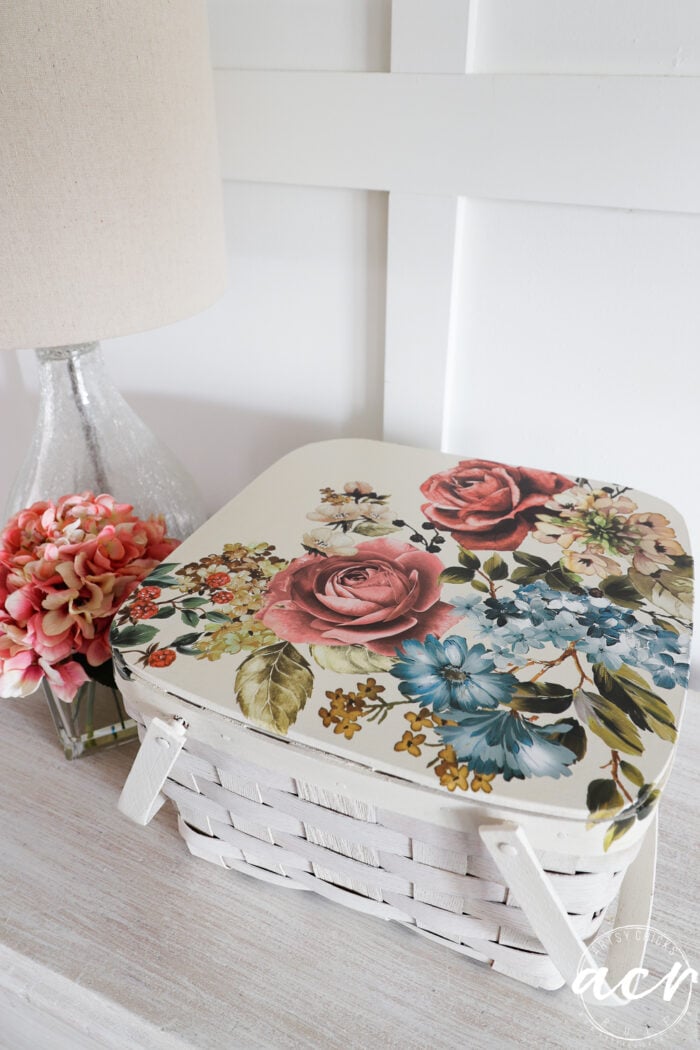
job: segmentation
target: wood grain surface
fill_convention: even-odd
[[[3,703],[0,712],[2,870],[0,874],[0,1046],[5,1050],[95,1050],[106,1048],[233,1050],[304,1048],[336,1050],[510,1047],[583,1048],[625,1044],[607,1041],[587,1022],[578,999],[566,990],[555,993],[537,991],[500,976],[404,929],[347,911],[310,894],[279,889],[190,857],[177,833],[174,809],[168,804],[145,830],[130,823],[115,810],[119,793],[137,747],[130,744],[103,755],[67,762],[57,744],[48,712],[39,698]],[[661,807],[660,855],[653,925],[682,946],[697,969],[700,965],[698,827],[700,715],[697,695],[690,696],[675,768]],[[670,1033],[646,1046],[697,1047],[697,1015],[700,989],[696,989],[688,1014]]]

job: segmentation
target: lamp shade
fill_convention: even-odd
[[[225,252],[205,0],[24,0],[0,3],[0,348],[41,347],[80,343],[158,327],[198,312],[219,296],[225,284]]]

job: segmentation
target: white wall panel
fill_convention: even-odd
[[[208,0],[213,66],[243,69],[384,71],[389,68],[390,33],[390,0]]]
[[[694,0],[471,0],[476,5],[473,21],[476,36],[473,71],[479,73],[504,73],[694,75],[700,74],[700,5]]]
[[[467,69],[469,41],[471,36],[470,20],[477,8],[477,0],[431,0],[430,5],[421,0],[392,0],[391,15],[391,72],[396,73],[424,73],[428,74],[465,73]]]
[[[459,202],[456,198],[391,193],[389,201],[389,226],[385,358],[384,437],[388,440],[425,447],[440,448],[443,439],[446,373],[450,350],[453,343],[454,307],[458,291],[455,287],[455,263],[458,252],[456,221]]]
[[[700,267],[700,217],[485,202],[471,202],[465,205],[460,296],[449,384],[448,447],[457,452],[622,481],[652,491],[676,504],[689,520],[696,549],[700,549],[700,489],[693,477],[700,444],[700,414],[696,405],[700,381],[700,300],[697,290]]]
[[[445,194],[674,211],[700,211],[700,140],[697,131],[700,108],[700,79],[687,77],[525,76],[249,72],[219,71],[215,78],[224,177],[308,185],[350,187],[429,194]]]
[[[115,372],[118,361],[120,386],[125,392],[150,391],[143,410],[199,479],[210,506],[216,508],[274,460],[296,445],[335,436],[380,436],[383,389],[383,348],[386,265],[386,196],[379,194],[228,183],[224,189],[230,251],[230,287],[225,299],[203,317],[141,338],[149,340],[148,352],[136,339],[118,340],[122,353],[114,354]],[[164,385],[169,398],[159,397]]]

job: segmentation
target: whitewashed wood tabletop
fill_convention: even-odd
[[[134,744],[71,763],[64,759],[42,699],[30,698],[0,706],[0,736],[2,868],[0,875],[0,1046],[5,1050],[195,1050],[289,1050],[368,1050],[373,1047],[412,1050],[484,1047],[590,1048],[626,1044],[604,1040],[585,1018],[580,1001],[568,991],[542,992],[517,984],[406,930],[350,912],[311,895],[273,887],[192,858],[177,833],[174,812],[168,805],[145,830],[130,823],[115,810],[120,789],[136,750]],[[700,963],[698,832],[700,714],[697,695],[690,694],[675,768],[661,807],[660,855],[653,925],[682,946],[696,969]],[[697,1047],[700,989],[696,989],[687,1016],[668,1033],[645,1046]]]

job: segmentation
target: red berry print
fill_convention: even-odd
[[[160,597],[161,593],[161,588],[157,586],[145,586],[138,592],[137,600],[140,604],[143,601],[153,601]]]
[[[148,662],[149,666],[160,668],[166,668],[176,660],[176,653],[173,649],[167,648],[156,650],[149,655]]]
[[[216,572],[218,573],[213,573],[207,576],[206,581],[206,585],[210,588],[215,590],[224,587],[229,583],[231,578],[230,575],[224,572]]]
[[[223,605],[233,601],[233,592],[226,590],[220,590],[215,592],[211,596],[211,601],[218,605]]]

